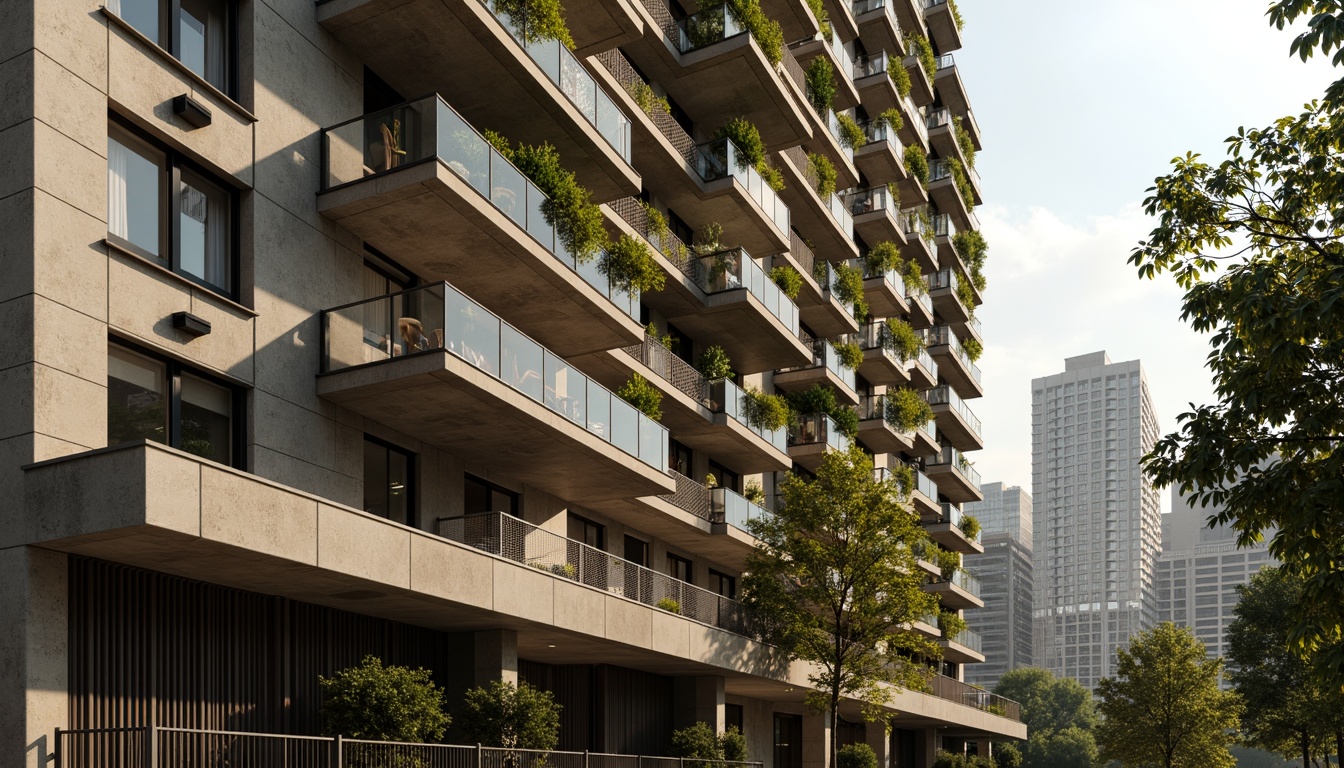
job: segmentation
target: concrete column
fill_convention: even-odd
[[[939,737],[935,728],[927,728],[923,733],[923,740],[921,753],[917,758],[918,762],[926,768],[929,768],[934,764],[936,753],[941,746]]]
[[[518,673],[517,634],[515,630],[488,630],[473,633],[474,649],[474,685],[480,687],[499,680],[518,684]]]
[[[690,726],[696,722],[703,722],[709,725],[718,733],[722,733],[725,727],[724,711],[725,701],[725,679],[720,676],[688,676],[674,678],[674,727],[679,729]]]
[[[53,737],[55,727],[68,727],[67,660],[67,560],[64,554],[28,547],[14,547],[0,551],[0,637],[0,756],[0,763],[35,768],[48,768],[54,750]]]
[[[829,754],[831,735],[831,724],[829,712],[821,714],[806,714],[803,719],[802,736],[802,768],[829,768]]]
[[[876,757],[878,768],[889,768],[891,761],[891,735],[889,729],[882,723],[868,722],[865,727],[865,742],[873,751]]]

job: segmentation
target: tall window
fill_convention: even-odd
[[[519,518],[519,494],[469,475],[465,477],[465,496],[464,513],[469,515],[491,512],[502,512]]]
[[[595,522],[576,515],[570,514],[567,519],[568,538],[578,541],[600,550],[605,550],[605,527]]]
[[[629,535],[625,535],[624,540],[624,559],[641,566],[648,567],[649,563],[649,544],[642,540]]]
[[[709,586],[710,590],[724,597],[731,599],[736,599],[736,578],[730,575],[725,574],[713,569],[709,569]]]
[[[668,553],[667,558],[666,572],[668,576],[689,583],[691,582],[693,573],[692,562],[688,559]]]
[[[108,238],[121,247],[230,297],[235,294],[236,250],[235,224],[236,193],[204,175],[175,153],[159,148],[116,123],[109,125],[108,156]]]
[[[190,70],[226,94],[234,96],[234,74],[236,43],[234,8],[230,0],[106,0],[107,9],[173,55]]]
[[[113,342],[109,347],[108,378],[108,444],[113,445],[143,439],[163,443],[207,459],[234,466],[241,465],[240,439],[234,414],[239,410],[240,392],[230,386],[189,370],[175,362],[157,358]]]
[[[414,524],[414,455],[388,443],[366,435],[364,443],[364,511],[407,525]]]

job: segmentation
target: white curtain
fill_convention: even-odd
[[[232,273],[230,239],[231,232],[229,207],[230,203],[229,197],[213,189],[208,197],[206,227],[206,249],[205,278],[209,283],[232,291],[231,277]]]
[[[129,241],[127,166],[131,151],[110,137],[108,143],[108,170],[107,191],[108,207],[107,212],[108,232]]]

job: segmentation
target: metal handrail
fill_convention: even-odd
[[[680,358],[658,340],[647,335],[642,343],[626,347],[621,351],[638,360],[661,378],[696,402],[708,406],[710,402],[710,384],[708,379],[691,365]]]
[[[925,398],[930,405],[939,405],[944,404],[948,405],[964,419],[971,430],[978,438],[981,434],[982,426],[981,420],[975,416],[969,407],[949,385],[942,385],[925,392]]]

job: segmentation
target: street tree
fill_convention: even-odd
[[[1104,678],[1098,684],[1099,709],[1102,717],[1097,733],[1103,759],[1120,761],[1124,766],[1160,766],[1164,768],[1232,768],[1236,763],[1229,751],[1241,706],[1237,694],[1219,689],[1220,658],[1209,659],[1205,648],[1190,629],[1167,622],[1134,637],[1127,648],[1117,649],[1116,676]]]
[[[1022,721],[1027,727],[1028,739],[1021,749],[1021,768],[1091,768],[1097,763],[1097,749],[1093,733],[1097,723],[1096,713],[1091,693],[1074,679],[1057,678],[1048,670],[1036,668],[1021,668],[1006,673],[995,688],[995,694],[1019,702]]]
[[[1240,128],[1227,141],[1227,158],[1212,164],[1191,153],[1175,159],[1172,173],[1157,179],[1143,205],[1159,223],[1130,255],[1142,278],[1168,272],[1185,291],[1182,316],[1195,330],[1211,334],[1207,366],[1212,373],[1216,402],[1197,406],[1179,417],[1179,430],[1160,439],[1145,461],[1145,473],[1159,485],[1174,484],[1200,504],[1223,506],[1211,520],[1233,526],[1245,546],[1278,529],[1269,549],[1293,572],[1304,578],[1304,589],[1291,614],[1289,637],[1299,653],[1315,658],[1334,685],[1344,685],[1344,571],[1338,568],[1338,543],[1344,536],[1344,453],[1339,444],[1344,438],[1344,82],[1332,84],[1324,99],[1261,129]],[[1333,52],[1334,65],[1344,64],[1344,0],[1277,0],[1267,14],[1277,27],[1309,18],[1307,29],[1292,42],[1290,51],[1304,59]]]
[[[868,721],[888,721],[883,707],[897,688],[924,690],[931,671],[925,661],[940,658],[939,646],[919,635],[898,630],[938,610],[937,598],[922,589],[924,579],[915,554],[928,538],[907,504],[913,478],[908,468],[900,467],[883,479],[875,478],[871,458],[857,448],[826,455],[813,480],[790,474],[780,485],[783,502],[773,515],[750,520],[751,531],[761,544],[748,556],[743,584],[744,602],[769,621],[762,631],[791,657],[814,663],[807,703],[814,711],[827,713],[831,721],[830,760],[836,765],[839,703],[846,698],[861,701]]]

